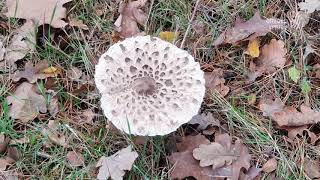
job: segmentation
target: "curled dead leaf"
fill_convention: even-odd
[[[67,147],[68,145],[67,141],[66,143],[66,138],[62,133],[58,132],[58,123],[56,121],[52,120],[50,120],[47,126],[43,127],[41,131],[42,135],[48,137],[49,140],[53,143],[57,145],[64,146],[62,147]]]
[[[134,1],[127,3],[122,2],[120,5],[119,10],[120,15],[114,24],[115,24],[116,28],[116,31],[119,32],[120,37],[125,38],[131,37],[140,34],[140,30],[138,26],[138,24],[142,25],[143,26],[147,20],[147,14],[143,12],[140,8],[144,6],[147,1],[145,0],[136,0],[138,1]]]

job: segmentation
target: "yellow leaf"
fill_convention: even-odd
[[[55,74],[55,75],[60,73],[60,70],[58,68],[51,66],[47,68],[42,70],[42,73],[47,74]]]
[[[249,41],[248,47],[245,53],[251,56],[252,57],[259,57],[260,52],[259,49],[260,42],[259,41],[256,37],[255,39]]]
[[[177,38],[178,34],[179,33],[167,31],[163,31],[165,32],[160,32],[159,35],[160,39],[170,42],[172,42]]]

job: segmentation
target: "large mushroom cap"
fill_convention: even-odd
[[[205,91],[205,83],[203,71],[200,68],[199,63],[195,62],[193,57],[186,51],[158,38],[147,36],[137,36],[117,43],[110,47],[107,52],[102,55],[96,67],[95,80],[97,87],[102,95],[101,102],[101,106],[107,118],[118,128],[129,134],[154,136],[155,135],[164,135],[174,131],[181,125],[188,122],[198,111],[201,105]]]

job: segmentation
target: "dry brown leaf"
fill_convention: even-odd
[[[29,141],[29,137],[25,136],[24,137],[17,139],[13,139],[8,143],[11,145],[24,144],[29,143],[30,139]]]
[[[4,134],[0,134],[0,153],[4,153],[6,151],[8,143],[8,139],[6,139]]]
[[[9,72],[10,72],[17,69],[16,68],[15,62],[25,57],[27,53],[28,53],[34,49],[34,43],[36,42],[34,33],[30,32],[30,28],[31,30],[34,26],[34,23],[25,23],[25,24],[13,32],[13,36],[11,37],[7,47],[4,47],[4,45],[5,39],[1,39],[2,43],[2,47],[0,50],[0,71]]]
[[[247,171],[250,167],[250,164],[251,156],[247,147],[244,145],[242,143],[239,139],[236,140],[234,144],[232,144],[232,138],[227,134],[220,134],[215,137],[215,142],[220,144],[228,150],[224,153],[228,153],[228,155],[232,155],[233,154],[236,159],[229,165],[216,169],[214,169],[213,174],[214,176],[221,177],[231,177],[231,179],[239,179],[240,173],[242,169],[246,169]]]
[[[285,44],[284,42],[280,40],[272,39],[270,43],[266,45],[263,46],[261,52],[261,56],[259,57],[259,61],[261,61],[263,66],[266,70],[266,72],[271,73],[275,72],[276,70],[276,68],[283,68],[286,62],[286,58],[285,57],[287,53],[287,49],[285,48]]]
[[[263,116],[268,116],[270,117],[274,115],[275,113],[280,112],[282,111],[284,107],[284,103],[279,99],[278,98],[273,101],[274,100],[268,99],[262,100],[260,101],[258,106],[261,111],[263,112]]]
[[[320,112],[318,111],[313,110],[309,107],[303,104],[300,107],[300,113],[297,109],[293,107],[285,107],[283,111],[275,113],[273,117],[273,118],[277,124],[281,127],[282,126],[300,126],[314,124],[319,122],[320,120]]]
[[[284,42],[280,40],[272,39],[270,43],[262,47],[261,54],[258,59],[259,60],[255,63],[251,62],[250,65],[250,71],[248,75],[249,79],[249,81],[253,81],[264,73],[274,73],[277,69],[278,68],[283,68],[286,62],[286,58],[285,58],[287,51],[285,47]]]
[[[71,67],[66,73],[67,77],[71,79],[71,80],[78,81],[79,81],[82,75],[82,72],[79,68],[75,67]]]
[[[270,159],[262,166],[262,170],[267,173],[271,173],[271,172],[276,170],[277,166],[277,162],[276,158],[272,158]]]
[[[79,28],[85,30],[89,30],[88,26],[85,24],[84,24],[82,20],[78,20],[78,19],[71,18],[70,20],[69,18],[69,24],[70,26]]]
[[[147,14],[143,12],[140,8],[144,6],[147,1],[145,0],[136,0],[138,1],[134,1],[127,3],[121,3],[119,9],[120,16],[118,18],[115,23],[114,23],[116,27],[116,31],[119,32],[120,37],[125,38],[131,37],[140,34],[140,30],[138,26],[138,24],[142,25],[143,26],[147,20]]]
[[[245,173],[241,172],[240,175],[239,180],[261,180],[259,179],[255,179],[261,174],[262,168],[250,167],[248,171]]]
[[[260,53],[260,48],[259,50],[260,44],[260,42],[258,38],[253,38],[255,39],[250,40],[246,51],[245,50],[245,54],[247,54],[251,56],[252,57],[259,57]]]
[[[204,113],[196,115],[187,123],[190,124],[199,124],[199,126],[197,128],[199,131],[202,130],[206,129],[209,125],[220,127],[220,123],[218,119],[214,118],[211,112],[210,112],[206,114]]]
[[[18,119],[25,123],[31,120],[32,120],[38,116],[39,112],[43,113],[47,112],[46,102],[44,97],[41,95],[37,94],[34,90],[34,86],[30,83],[24,82],[17,88],[13,95],[7,97],[7,102],[12,105],[11,106],[9,111],[9,115],[14,119]]]
[[[6,5],[8,9],[8,11],[6,14],[7,17],[20,18],[25,19],[28,21],[33,21],[37,23],[38,25],[49,24],[55,28],[62,28],[64,27],[68,24],[62,20],[62,19],[66,18],[66,14],[67,12],[63,5],[73,0],[25,0],[21,1],[15,0],[6,0]]]
[[[7,155],[3,158],[0,159],[0,172],[6,170],[7,166],[8,166],[14,163],[20,158],[20,154],[17,148],[15,147],[8,147],[7,150]]]
[[[54,96],[52,97],[51,98],[48,106],[48,110],[51,116],[56,117],[57,113],[58,115],[59,109],[59,105],[58,98],[56,96]]]
[[[139,154],[132,150],[131,146],[127,146],[129,147],[122,149],[114,154],[108,157],[102,156],[99,160],[96,166],[97,167],[99,167],[99,171],[97,177],[98,180],[105,180],[111,177],[111,179],[119,180],[123,179],[124,174],[125,176],[125,171],[123,170],[130,170],[135,160],[138,156],[138,155]]]
[[[193,149],[197,148],[200,144],[209,144],[210,142],[209,140],[200,134],[199,134],[195,136],[188,136],[183,138],[181,143],[177,143],[177,149],[181,152],[176,152],[171,155],[168,157],[169,161],[173,166],[173,169],[170,175],[172,179],[183,179],[183,178],[191,176],[197,179],[206,180],[210,180],[212,179],[211,174],[212,169],[208,167],[201,167],[199,166],[199,162],[193,157],[192,153]]]
[[[307,176],[311,179],[316,179],[320,178],[320,161],[318,160],[313,160],[309,158],[305,158],[304,165],[304,169]]]
[[[83,166],[84,164],[84,159],[82,155],[83,154],[78,153],[74,151],[68,151],[67,156],[66,154],[66,158],[68,162],[71,167],[76,167]]]
[[[307,139],[310,144],[315,144],[318,139],[317,135],[309,130],[307,125],[303,126],[293,127],[279,127],[282,129],[286,130],[288,133],[288,137],[292,140],[296,140],[294,139],[301,137],[305,137],[305,135]]]
[[[225,147],[218,143],[212,142],[211,144],[207,145],[201,145],[197,148],[193,150],[193,155],[195,159],[200,160],[200,166],[202,167],[211,166],[212,164],[213,169],[216,169],[221,167],[225,165],[230,165],[233,161],[237,159],[237,155],[231,149],[227,149],[227,147]]]
[[[60,125],[56,122],[58,121],[50,120],[48,124],[48,126],[42,128],[41,132],[43,136],[44,136],[48,137],[51,142],[57,145],[64,146],[62,147],[67,147],[68,145],[66,141],[66,137],[61,133],[58,132],[58,125]]]
[[[277,19],[269,18],[271,19],[262,19],[259,13],[260,12],[256,12],[254,16],[249,20],[245,22],[242,19],[238,18],[235,23],[234,27],[226,29],[213,43],[216,47],[217,46],[221,44],[229,43],[233,44],[239,41],[244,40],[248,40],[253,39],[259,36],[263,36],[265,35],[273,29],[284,28],[285,26],[285,22],[281,20]]]
[[[222,96],[226,96],[228,93],[230,89],[229,87],[224,85],[225,81],[225,80],[223,77],[223,70],[218,68],[210,72],[205,72],[204,79],[205,77],[205,82],[206,90],[210,99],[211,92],[215,90],[219,92]]]
[[[56,75],[56,73],[43,73],[43,70],[47,69],[49,66],[48,62],[44,61],[42,61],[33,66],[33,63],[30,61],[25,64],[25,68],[24,71],[16,71],[12,79],[14,81],[18,81],[22,78],[23,78],[27,79],[30,83],[34,83],[39,79],[44,79],[50,77],[55,77]]]

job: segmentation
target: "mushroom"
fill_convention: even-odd
[[[95,82],[98,89],[101,94],[101,106],[106,117],[119,129],[129,134],[148,136],[163,135],[168,134],[174,131],[181,125],[190,121],[192,117],[198,113],[205,93],[205,85],[204,74],[200,67],[199,63],[194,61],[194,58],[186,51],[179,48],[172,44],[155,37],[145,36],[135,36],[137,37],[128,38],[111,46],[100,58],[95,71]]]

